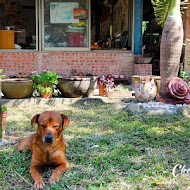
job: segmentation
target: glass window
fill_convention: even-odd
[[[89,13],[89,5],[88,0],[44,0],[44,37],[43,35],[44,41],[44,49],[53,48],[69,48],[67,47],[74,48],[89,48]]]

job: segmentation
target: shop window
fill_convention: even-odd
[[[132,0],[123,1],[123,0],[73,0],[0,0],[0,30],[9,29],[7,30],[21,31],[15,33],[14,42],[16,44],[22,49],[31,49],[39,51],[47,50],[48,51],[54,50],[63,51],[84,51],[91,50],[91,47],[95,47],[95,49],[102,50],[106,49],[109,50],[122,49],[129,50],[131,49],[132,35],[132,11],[133,9]]]
[[[91,1],[91,8],[92,6],[91,13],[91,33],[92,45],[93,49],[104,50],[117,50],[121,49],[126,50],[131,50],[132,32],[132,16],[133,4],[132,0],[103,0],[105,1],[97,0],[93,0],[95,1]]]
[[[0,48],[4,49],[8,48],[12,49],[16,48],[21,49],[35,49],[36,47],[36,31],[35,10],[35,0],[1,0],[0,3],[0,36],[2,39],[0,44]],[[10,33],[12,36],[12,38],[9,38]],[[8,31],[8,32],[5,30],[11,30],[10,32]]]
[[[85,49],[85,50],[89,49],[89,11],[88,9],[89,5],[88,1],[80,0],[45,0],[43,5],[44,9],[44,16],[42,20],[44,21],[43,28],[43,50],[54,49],[74,49],[80,48],[80,50]]]

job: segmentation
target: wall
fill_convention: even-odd
[[[93,51],[91,52],[58,52],[54,53],[48,52],[0,52],[0,68],[4,69],[4,73],[7,79],[11,75],[17,75],[20,73],[25,73],[29,74],[33,71],[41,72],[46,69],[50,71],[53,71],[65,77],[71,75],[71,69],[77,69],[78,72],[82,72],[85,74],[89,72],[97,76],[110,74],[114,75],[115,74],[124,74],[127,78],[131,80],[131,76],[133,75],[134,59],[133,54],[129,52],[124,53],[122,52],[112,52],[106,53],[98,51]]]
[[[139,75],[143,76],[152,75],[152,64],[134,64],[134,75]]]
[[[184,22],[184,38],[185,40],[188,39],[190,40],[190,4],[188,4],[188,9],[184,12],[186,13],[183,18]],[[190,65],[187,64],[188,58],[189,55],[190,57],[190,41],[187,43],[189,43],[188,48],[185,50],[187,50],[186,55],[186,59],[184,69],[185,67],[185,71],[190,73]],[[190,59],[189,60],[190,62]]]

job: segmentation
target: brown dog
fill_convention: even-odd
[[[31,122],[32,128],[36,122],[38,126],[37,132],[29,137],[22,140],[18,143],[17,147],[19,151],[28,150],[28,149],[32,151],[32,157],[31,161],[30,170],[31,175],[35,182],[33,187],[42,189],[45,185],[41,176],[38,170],[40,166],[47,165],[55,165],[56,167],[53,172],[51,177],[49,180],[50,184],[52,184],[59,181],[60,176],[64,171],[69,169],[69,165],[66,159],[66,148],[67,144],[64,139],[62,132],[64,127],[68,127],[70,121],[66,115],[53,111],[46,111],[41,114],[37,114],[32,118]]]

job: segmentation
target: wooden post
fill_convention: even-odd
[[[135,0],[134,7],[134,54],[142,54],[142,29],[143,13],[143,0]]]

